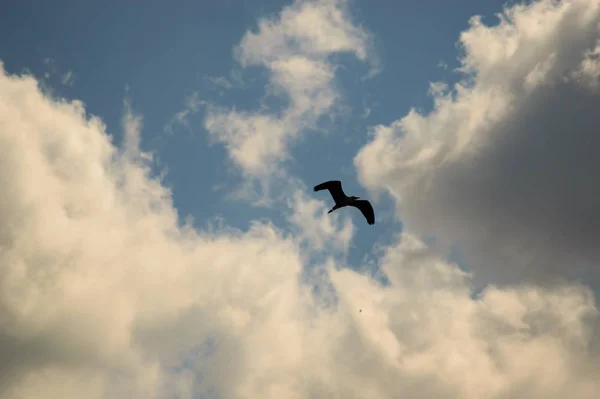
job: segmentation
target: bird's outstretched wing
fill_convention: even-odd
[[[326,189],[329,191],[333,199],[337,203],[342,203],[346,196],[342,189],[341,181],[337,180],[330,180],[332,181],[327,181],[315,186],[313,191],[320,191]]]
[[[355,207],[359,209],[366,219],[368,224],[371,225],[375,224],[375,219],[374,212],[373,208],[371,204],[368,200],[355,200],[357,201],[353,201],[350,205]]]

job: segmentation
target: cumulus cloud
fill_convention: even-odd
[[[180,351],[196,347],[213,336],[224,342],[229,335],[232,347],[220,349],[211,362],[211,370],[230,368],[227,352],[234,351],[246,324],[254,321],[253,313],[270,307],[276,297],[278,304],[258,317],[269,319],[269,313],[300,305],[300,301],[287,304],[278,291],[302,300],[301,289],[294,280],[301,266],[295,244],[267,224],[257,224],[249,231],[197,232],[186,226],[179,226],[169,191],[149,175],[149,155],[138,151],[142,119],[130,113],[129,105],[124,119],[125,137],[123,148],[114,148],[100,119],[86,116],[82,103],[53,100],[43,95],[32,77],[7,76],[2,69],[0,104],[2,123],[2,171],[0,178],[4,186],[0,210],[3,222],[0,237],[1,292],[0,307],[0,331],[2,354],[3,397],[36,397],[52,388],[59,397],[151,397],[166,397],[163,386],[189,377],[185,372],[169,374],[168,363],[176,361]],[[244,354],[240,353],[236,364],[241,367]],[[235,370],[231,369],[227,380],[234,378]],[[213,384],[221,377],[215,372]],[[230,383],[222,380],[222,389]]]
[[[362,149],[355,160],[362,182],[374,191],[385,190],[395,198],[403,220],[411,231],[435,235],[440,241],[461,246],[468,256],[469,266],[480,281],[512,282],[521,280],[540,281],[557,277],[576,278],[598,277],[600,258],[597,242],[600,235],[600,190],[596,182],[596,171],[600,169],[598,122],[599,39],[600,3],[596,0],[539,1],[506,7],[497,26],[485,26],[478,17],[472,18],[470,28],[461,34],[463,79],[451,88],[441,84],[432,84],[434,110],[425,116],[413,110],[390,126],[374,126],[372,141]]]
[[[350,246],[350,242],[353,236],[353,225],[349,217],[343,217],[339,214],[327,215],[328,210],[323,201],[316,200],[307,196],[306,191],[296,191],[293,195],[293,197],[287,198],[289,208],[294,210],[289,217],[290,222],[299,229],[298,239],[307,241],[312,251],[322,250],[326,249],[330,252],[336,249],[346,252]]]
[[[83,103],[54,99],[40,91],[34,78],[8,75],[0,72],[0,183],[3,188],[0,203],[0,369],[0,398],[169,398],[174,397],[271,398],[341,397],[386,399],[390,397],[460,399],[499,398],[593,398],[600,387],[599,319],[593,296],[586,287],[570,284],[554,290],[527,285],[516,288],[489,287],[474,299],[469,274],[431,252],[418,238],[405,233],[380,259],[381,269],[391,281],[384,287],[366,275],[340,267],[335,258],[324,259],[322,279],[300,280],[311,246],[302,248],[303,235],[281,231],[269,222],[255,223],[245,232],[219,225],[203,231],[179,223],[169,192],[150,172],[151,155],[138,150],[143,121],[126,102],[123,124],[126,136],[121,149],[114,146],[100,118],[86,115]],[[293,219],[300,226],[319,213],[319,206],[298,196],[292,200],[305,205]],[[327,222],[307,232],[327,237],[334,227]]]
[[[235,164],[248,176],[263,176],[276,170],[278,162],[286,159],[288,146],[304,129],[313,128],[320,117],[332,109],[339,97],[334,85],[335,65],[329,58],[337,53],[350,53],[362,61],[368,61],[370,37],[367,32],[352,22],[345,0],[312,0],[308,1],[296,1],[274,18],[265,18],[258,23],[258,32],[246,32],[234,54],[242,67],[265,67],[269,74],[269,84],[267,94],[289,102],[281,112],[247,111],[209,107],[204,124],[213,139],[224,144]]]
[[[336,254],[344,251],[352,237],[353,226],[339,214],[324,219],[325,205],[298,191],[286,198],[293,212],[287,215],[295,229],[284,230],[267,221],[255,222],[244,232],[220,223],[201,230],[180,222],[169,191],[151,172],[152,155],[139,150],[144,119],[126,101],[123,120],[124,140],[120,148],[114,145],[101,119],[87,114],[83,102],[58,99],[41,90],[33,77],[9,75],[0,67],[0,221],[0,399],[75,398],[180,398],[215,397],[231,399],[344,397],[351,398],[529,399],[570,397],[592,399],[600,387],[600,315],[590,288],[573,282],[550,287],[526,283],[507,287],[492,285],[475,295],[472,275],[439,256],[413,234],[401,234],[377,262],[390,283],[382,285],[369,275],[346,269]],[[594,69],[582,60],[571,75],[583,91]],[[380,153],[392,170],[397,158]],[[404,194],[399,178],[389,188]],[[312,253],[326,254],[320,262],[311,261]],[[316,268],[321,272],[302,277],[308,267]],[[584,57],[594,62],[594,46]],[[423,171],[412,175],[416,185]]]

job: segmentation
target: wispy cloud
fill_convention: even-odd
[[[174,127],[177,125],[183,126],[185,128],[189,131],[191,131],[191,126],[189,120],[189,116],[197,113],[201,107],[205,102],[199,98],[199,94],[195,92],[186,99],[184,108],[176,113],[169,121],[164,127],[165,131],[169,134],[174,134]]]
[[[265,176],[277,169],[278,162],[286,159],[288,148],[299,134],[306,129],[315,128],[319,118],[332,109],[338,100],[338,94],[333,83],[335,75],[335,67],[328,58],[334,53],[353,53],[359,60],[367,61],[369,36],[365,30],[353,24],[344,1],[323,0],[319,1],[299,1],[287,7],[275,18],[260,20],[257,33],[247,32],[235,52],[236,58],[242,67],[263,66],[269,73],[268,93],[289,103],[282,112],[255,111],[241,111],[213,106],[209,108],[205,121],[205,126],[214,139],[225,144],[232,160],[249,176]]]
[[[45,57],[43,60],[43,64],[45,69],[40,80],[40,84],[44,85],[46,91],[49,93],[53,92],[52,86],[55,78],[59,78],[55,82],[62,85],[71,87],[74,85],[76,76],[72,70],[67,70],[69,71],[63,73],[59,67],[57,62],[54,58],[50,57]],[[27,69],[23,73],[31,74]]]
[[[75,74],[71,71],[69,69],[69,71],[62,75],[61,81],[63,85],[69,86],[73,86],[75,79]]]
[[[233,83],[228,79],[224,77],[220,76],[221,77],[211,78],[212,77],[206,78],[208,82],[215,86],[226,90],[230,89],[234,87]]]

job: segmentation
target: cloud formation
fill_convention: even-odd
[[[396,199],[401,217],[411,231],[432,235],[449,244],[458,244],[467,255],[470,266],[480,281],[513,282],[528,279],[534,281],[551,280],[556,277],[579,278],[599,277],[600,253],[597,240],[600,235],[600,190],[596,182],[596,171],[600,169],[600,158],[596,153],[600,140],[597,133],[599,96],[600,3],[596,0],[577,0],[559,1],[543,0],[506,8],[497,26],[485,26],[477,16],[472,19],[470,28],[461,34],[463,79],[451,88],[443,83],[432,84],[434,110],[425,116],[414,110],[389,126],[376,126],[370,143],[355,158],[361,182],[375,191],[386,190]]]
[[[275,171],[279,162],[287,158],[289,144],[305,129],[314,128],[319,118],[332,109],[339,97],[334,84],[335,66],[330,57],[339,53],[350,53],[362,61],[367,61],[369,38],[368,32],[352,23],[345,0],[313,0],[294,2],[274,18],[260,19],[257,32],[246,32],[234,54],[242,67],[265,67],[270,75],[266,93],[288,103],[281,111],[266,112],[260,111],[255,112],[209,107],[205,121],[205,128],[210,132],[213,139],[223,143],[228,150],[231,159],[246,175],[262,177]]]
[[[63,74],[61,78],[61,83],[64,85],[69,86],[73,86],[75,80],[75,76],[73,72],[70,70]]]
[[[221,224],[202,230],[180,223],[168,189],[150,173],[152,156],[139,150],[143,119],[125,102],[123,146],[115,147],[100,118],[86,114],[83,102],[51,98],[33,77],[10,75],[0,68],[0,221],[0,399],[75,398],[178,398],[277,399],[334,397],[387,399],[391,398],[490,399],[594,398],[600,386],[600,317],[590,288],[573,282],[551,287],[528,283],[511,286],[491,286],[474,296],[473,276],[429,249],[416,235],[404,232],[377,262],[390,283],[383,286],[368,275],[347,269],[334,255],[348,246],[353,226],[339,215],[323,220],[324,205],[297,192],[287,199],[296,211],[288,217],[297,229],[287,232],[269,222],[256,222],[245,232]],[[577,82],[586,82],[595,69],[591,50],[573,75]],[[374,181],[406,196],[400,179],[386,182],[383,178]],[[393,154],[380,153],[382,162],[397,163],[400,145]],[[380,128],[378,139],[362,154],[363,162],[381,141],[381,131],[396,132]],[[314,251],[325,255],[322,263],[309,263]],[[322,273],[302,277],[309,265]],[[425,169],[412,174],[416,188]],[[416,162],[426,166],[426,152]]]
[[[257,224],[247,233],[235,231],[197,232],[189,227],[179,226],[169,191],[149,175],[149,155],[139,152],[139,134],[143,121],[128,111],[124,119],[125,137],[123,149],[114,148],[99,118],[86,116],[82,103],[50,99],[42,94],[33,78],[8,76],[3,71],[0,80],[0,114],[4,128],[0,136],[2,150],[0,179],[4,185],[0,214],[3,221],[0,237],[1,292],[0,307],[0,331],[2,355],[2,397],[36,397],[54,387],[59,397],[167,397],[162,384],[178,382],[178,374],[167,380],[169,362],[176,360],[180,350],[192,349],[212,336],[226,341],[232,333],[231,349],[255,308],[269,307],[274,298],[286,299],[276,293],[284,289],[291,296],[300,289],[294,279],[301,265],[295,245],[270,226]],[[218,367],[221,355],[224,367],[229,367],[225,347],[211,362],[211,368]]]
[[[200,106],[204,104],[204,101],[200,100],[199,95],[196,91],[186,98],[184,108],[176,113],[169,121],[164,128],[165,132],[169,134],[174,134],[174,125],[181,125],[189,131],[191,131],[191,128],[189,119],[190,115],[193,115],[199,111]]]
[[[83,103],[53,99],[39,90],[33,77],[10,76],[0,73],[0,182],[3,188],[0,203],[0,356],[0,399],[52,397],[70,398],[192,398],[212,394],[222,398],[278,398],[334,397],[355,398],[425,397],[470,399],[489,398],[592,398],[600,387],[597,376],[600,371],[598,311],[588,288],[570,284],[554,290],[527,285],[516,288],[490,287],[474,300],[468,274],[437,256],[415,237],[405,233],[380,259],[381,268],[391,282],[383,287],[367,276],[338,266],[333,258],[325,259],[320,278],[311,277],[306,285],[300,277],[311,250],[301,246],[304,236],[284,232],[269,223],[255,223],[247,232],[219,226],[203,231],[179,224],[169,191],[149,173],[151,156],[138,150],[143,119],[133,114],[128,103],[124,119],[125,139],[121,149],[114,146],[100,118],[86,115]],[[319,211],[309,201],[295,219],[300,226]],[[328,223],[317,226],[317,240],[332,230]]]

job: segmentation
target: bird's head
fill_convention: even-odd
[[[353,201],[360,199],[360,197],[354,196],[353,196],[349,198]]]

